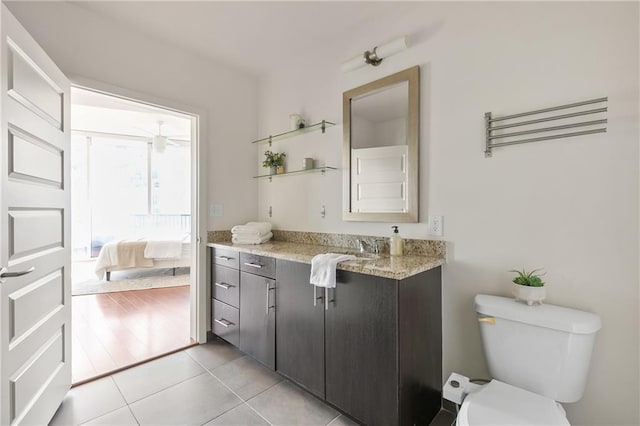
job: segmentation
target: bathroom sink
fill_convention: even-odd
[[[355,253],[357,254],[353,254],[360,260],[375,260],[380,258],[381,257],[377,254],[369,253]]]
[[[355,260],[375,260],[380,258],[381,257],[377,254],[371,253],[365,253],[350,251],[344,250],[346,251],[336,251],[336,253],[342,254],[351,255],[355,256],[357,259]]]

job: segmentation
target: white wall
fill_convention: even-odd
[[[596,312],[602,316],[604,327],[598,335],[586,392],[581,402],[566,405],[571,424],[640,424],[638,380],[638,254],[638,3],[576,3],[410,3],[398,4],[397,13],[381,17],[365,26],[355,26],[341,47],[332,46],[288,64],[282,71],[261,79],[260,134],[275,133],[288,127],[288,114],[295,111],[304,113],[308,122],[324,119],[341,121],[341,92],[417,64],[421,66],[421,119],[420,224],[400,224],[401,235],[425,238],[427,215],[444,215],[445,239],[448,243],[448,261],[443,272],[444,375],[453,371],[472,376],[486,375],[472,300],[476,293],[508,295],[509,269],[543,267],[547,270],[548,302]],[[341,220],[341,172],[332,172],[324,176],[312,174],[259,182],[259,212],[264,220],[269,205],[273,206],[273,222],[279,229],[356,233],[389,236],[391,224],[345,222]],[[609,95],[608,133],[496,149],[493,158],[484,158],[483,114],[487,111],[502,115]],[[341,165],[342,127],[337,125],[326,132],[280,142],[272,148],[289,153],[288,161],[312,155],[331,165]],[[412,47],[375,67],[340,74],[341,62],[406,33]],[[326,205],[327,218],[320,218],[320,206]]]
[[[222,218],[208,218],[208,229],[228,229],[235,224],[252,220],[255,216],[257,197],[257,185],[251,178],[257,153],[249,142],[256,137],[256,108],[257,81],[256,77],[235,69],[229,68],[162,43],[124,27],[118,26],[88,10],[68,2],[8,2],[7,6],[67,75],[81,77],[199,109],[205,111],[204,123],[207,131],[204,136],[207,147],[208,197],[210,203],[223,204],[224,214]]]

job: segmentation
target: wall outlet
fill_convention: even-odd
[[[443,216],[429,216],[428,221],[428,234],[434,236],[443,236]]]
[[[215,204],[215,203],[210,205],[209,216],[212,217],[222,217],[223,215],[223,206],[220,204]]]

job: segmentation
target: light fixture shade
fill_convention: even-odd
[[[157,135],[153,137],[152,144],[153,149],[158,153],[164,153],[166,149],[167,143],[167,137],[161,135]]]
[[[376,51],[378,58],[385,58],[389,56],[393,55],[407,48],[407,40],[405,36],[403,36],[391,42],[378,47]]]
[[[343,63],[341,66],[341,72],[344,72],[343,73],[355,70],[366,64],[365,59],[363,55],[361,55]]]

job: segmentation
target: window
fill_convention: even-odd
[[[82,132],[75,132],[72,136],[72,191],[73,223],[73,253],[75,258],[96,257],[104,243],[119,239],[154,238],[180,238],[190,231],[190,146],[186,144],[170,144],[163,153],[154,152],[150,143],[139,138],[119,136],[109,137],[83,136]]]

